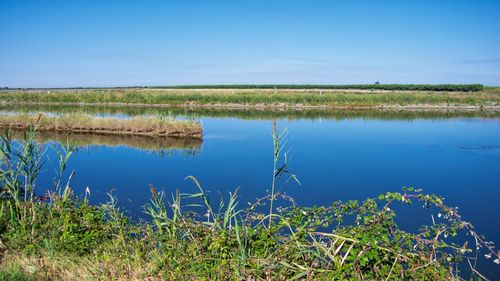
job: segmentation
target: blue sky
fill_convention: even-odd
[[[311,1],[232,0],[228,1],[103,1],[49,1],[0,0],[0,87],[54,87],[254,83],[314,83],[329,84],[372,83],[376,81],[383,83],[481,83],[500,86],[500,1],[473,0],[431,1]]]

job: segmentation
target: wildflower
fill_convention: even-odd
[[[500,264],[500,258],[499,260],[498,258],[493,261],[495,264]]]
[[[485,258],[487,259],[491,258],[491,253],[487,253],[489,254],[485,254]]]
[[[441,218],[442,214],[440,213],[438,213],[438,218]]]

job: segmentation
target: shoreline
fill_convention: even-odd
[[[113,90],[106,90],[18,91],[0,92],[0,104],[40,105],[103,106],[129,107],[133,106],[167,108],[210,108],[233,109],[323,109],[327,110],[344,109],[388,109],[407,110],[426,109],[465,110],[479,110],[484,109],[500,111],[500,89],[488,89],[476,92],[451,91],[406,91],[396,90],[384,92],[357,90],[347,90],[337,91],[317,89],[313,90],[305,89],[279,90],[265,89],[141,89]]]
[[[0,101],[0,105],[43,106],[73,106],[84,107],[88,106],[103,107],[141,107],[164,108],[200,108],[223,109],[237,109],[248,110],[252,109],[259,110],[273,109],[286,110],[307,110],[311,109],[316,110],[401,110],[431,111],[436,110],[471,111],[481,111],[486,110],[491,111],[500,112],[500,105],[493,105],[489,106],[481,105],[438,105],[426,104],[404,105],[392,105],[388,104],[384,105],[365,106],[335,105],[310,105],[296,104],[292,105],[283,103],[277,104],[239,104],[235,103],[217,104],[204,104],[194,103],[172,104],[158,104],[136,103],[99,103],[77,102],[20,102]]]

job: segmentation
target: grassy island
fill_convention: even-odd
[[[36,126],[36,129],[41,132],[60,132],[87,133],[107,135],[120,135],[141,136],[164,137],[186,137],[201,138],[202,134],[202,130],[200,124],[196,122],[187,120],[176,120],[168,118],[150,117],[142,117],[138,116],[124,119],[107,117],[99,117],[83,114],[68,114],[52,116],[40,114],[36,115],[24,114],[14,114],[10,115],[0,115],[0,128],[6,128],[18,130],[25,130],[32,126]]]

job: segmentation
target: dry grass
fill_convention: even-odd
[[[53,131],[54,132],[95,133],[93,134],[120,135],[153,136],[168,137],[185,137],[202,138],[202,129],[199,123],[192,121],[183,121],[166,118],[150,117],[136,117],[124,119],[105,117],[98,117],[82,114],[70,114],[58,116],[20,114],[18,115],[6,115],[0,116],[0,128],[5,128],[25,130],[31,126],[35,126],[39,132]]]
[[[92,258],[75,256],[65,256],[63,257],[46,255],[40,258],[26,255],[19,253],[14,254],[5,253],[0,263],[0,267],[4,274],[8,272],[11,276],[3,276],[0,272],[0,279],[6,280],[15,278],[25,280],[163,280],[161,276],[155,275],[151,264],[135,263],[128,260],[126,264],[118,261],[109,260],[105,261]]]

